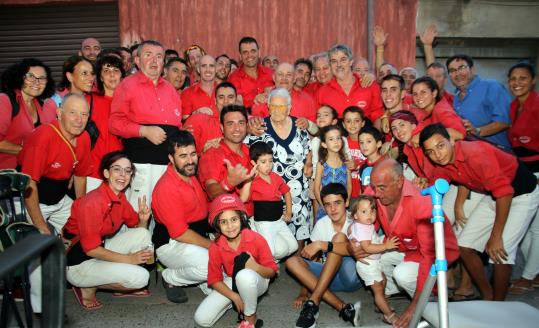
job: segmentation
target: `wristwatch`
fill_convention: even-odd
[[[329,253],[333,251],[333,244],[330,240],[327,244],[327,253]]]
[[[480,136],[481,128],[480,127],[476,127],[475,130],[475,134],[478,136]]]

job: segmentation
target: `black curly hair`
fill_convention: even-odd
[[[43,93],[37,98],[43,101],[53,95],[55,91],[55,85],[50,68],[40,60],[35,58],[26,58],[10,66],[2,73],[1,80],[1,85],[0,87],[1,91],[9,95],[14,95],[16,90],[22,89],[25,75],[31,67],[41,67],[45,70],[47,77],[47,82]]]

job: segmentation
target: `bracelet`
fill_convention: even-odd
[[[333,244],[330,240],[327,244],[327,253],[329,253],[333,251]]]

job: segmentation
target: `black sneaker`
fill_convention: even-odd
[[[172,285],[168,283],[163,279],[162,278],[163,286],[165,289],[167,298],[170,302],[177,303],[184,303],[188,301],[188,298],[186,293],[183,288],[184,287],[176,286]]]
[[[319,307],[311,300],[307,300],[304,304],[299,317],[296,323],[296,328],[312,328],[316,327],[316,321],[319,315]]]
[[[343,320],[351,323],[355,326],[359,326],[360,320],[361,304],[360,300],[354,304],[349,303],[344,306],[341,310],[339,314],[339,315]]]

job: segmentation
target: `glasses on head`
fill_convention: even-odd
[[[110,167],[110,171],[114,173],[119,175],[123,174],[128,175],[132,175],[133,173],[133,169],[130,167],[123,168],[123,167],[116,165],[114,165]]]
[[[288,109],[288,105],[277,105],[271,104],[270,103],[269,108],[273,110],[275,109],[279,110],[283,110],[284,111]]]
[[[48,80],[48,76],[36,77],[33,73],[29,72],[24,76],[27,81],[31,83],[35,83],[37,82],[40,84],[46,84]]]
[[[455,69],[454,68],[450,68],[448,71],[449,74],[454,74],[458,72],[460,73],[463,72],[469,68],[469,66],[465,64],[466,65],[462,65]]]

